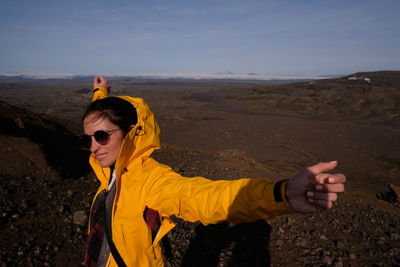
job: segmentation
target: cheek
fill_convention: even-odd
[[[119,152],[122,146],[122,141],[124,140],[120,137],[113,139],[112,141],[111,139],[112,143],[111,141],[109,148],[113,154],[119,154]]]

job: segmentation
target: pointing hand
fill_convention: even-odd
[[[337,161],[330,162],[322,162],[304,169],[294,177],[289,180],[286,189],[286,196],[289,203],[296,211],[304,213],[311,212],[315,212],[321,209],[327,209],[332,208],[333,204],[337,199],[337,193],[344,192],[344,184],[346,179],[343,174],[332,174],[326,173],[337,167]]]

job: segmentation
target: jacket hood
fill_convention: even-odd
[[[160,129],[153,113],[148,105],[143,99],[126,96],[121,96],[119,97],[131,103],[136,109],[138,119],[137,123],[130,131],[125,138],[118,158],[116,164],[116,170],[119,167],[125,168],[131,165],[142,164],[144,160],[150,157],[154,151],[160,148]]]
[[[143,99],[126,96],[118,96],[118,97],[131,103],[136,109],[138,119],[137,123],[128,133],[124,139],[121,148],[121,150],[117,159],[115,166],[117,177],[122,173],[124,169],[143,164],[144,161],[149,158],[154,151],[160,148],[160,129],[153,113],[148,105]],[[90,162],[96,171],[100,165],[92,153],[90,160]],[[108,168],[103,168],[103,172],[105,176],[109,176],[109,172]]]

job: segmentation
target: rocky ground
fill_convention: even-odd
[[[399,202],[377,201],[371,202],[345,195],[331,211],[310,215],[287,215],[268,222],[264,221],[241,224],[223,224],[204,226],[197,223],[189,223],[176,218],[177,227],[168,235],[169,245],[165,253],[168,266],[264,266],[269,265],[276,266],[392,266],[400,264],[400,206]],[[95,178],[91,175],[77,179],[53,180],[30,176],[14,177],[2,174],[1,179],[0,200],[2,204],[0,237],[4,244],[0,256],[1,266],[79,266],[83,258],[87,227],[86,223],[92,197],[97,185]],[[218,174],[222,177],[240,177],[245,169],[226,167],[226,160],[220,156],[211,157],[203,153],[170,147],[166,147],[156,157],[168,164],[176,163],[177,171],[189,176],[210,173]],[[236,161],[235,166],[249,164],[244,157]],[[185,162],[175,161],[183,155]],[[205,165],[209,166],[205,171],[198,168]],[[196,162],[198,166],[189,163]],[[169,157],[168,163],[164,158]]]
[[[191,85],[191,91],[186,90],[187,83],[152,83],[119,82],[113,89],[116,93],[143,96],[150,102],[160,122],[164,145],[153,157],[185,176],[202,176],[221,179],[234,179],[242,177],[257,177],[279,179],[293,176],[300,168],[319,160],[338,159],[348,178],[347,190],[331,211],[308,215],[292,214],[271,220],[242,224],[223,224],[204,226],[174,218],[178,226],[167,236],[165,259],[169,266],[400,266],[400,205],[396,196],[388,189],[389,184],[399,184],[400,165],[399,154],[399,128],[391,119],[398,117],[398,77],[378,76],[370,76],[375,87],[363,80],[352,80],[347,84],[348,78],[313,85],[320,88],[331,84],[333,92],[321,92],[323,100],[328,95],[328,102],[356,84],[355,90],[368,92],[368,101],[356,116],[368,116],[368,105],[374,108],[373,122],[348,119],[304,118],[304,114],[275,113],[277,109],[266,109],[261,96],[259,106],[254,98],[250,100],[227,99],[231,85],[240,87],[234,95],[238,97],[247,89],[256,94],[267,95],[272,93],[253,90],[254,84],[218,84],[222,91],[216,92],[213,84],[196,82]],[[41,83],[27,84],[0,84],[0,96],[8,102],[25,108],[25,111],[0,101],[0,137],[2,141],[0,168],[0,238],[3,242],[0,254],[0,266],[79,266],[83,258],[90,204],[98,183],[86,164],[87,152],[80,150],[73,132],[78,133],[80,114],[90,97],[82,87],[84,83]],[[318,106],[320,102],[309,100],[306,89],[294,96],[291,88],[288,94],[277,97],[282,100],[302,98],[298,105],[314,103]],[[375,116],[378,106],[373,99],[382,99],[383,117]],[[384,85],[390,86],[389,95],[385,95]],[[326,112],[331,116],[344,112]],[[64,103],[69,95],[69,105]],[[358,92],[351,99],[359,97]],[[340,88],[344,84],[349,87]]]

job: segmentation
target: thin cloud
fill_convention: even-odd
[[[198,13],[197,11],[191,8],[186,8],[182,10],[181,11],[180,13],[184,15],[192,15]]]

